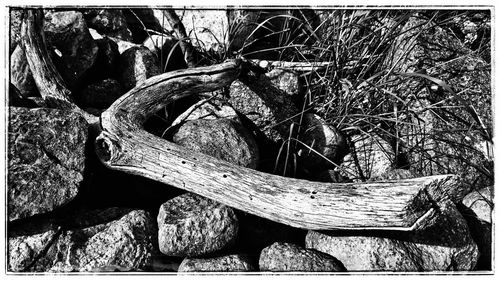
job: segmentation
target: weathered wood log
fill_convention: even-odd
[[[321,183],[283,177],[264,173],[234,165],[203,154],[193,152],[146,132],[142,127],[143,122],[153,113],[176,99],[201,92],[210,91],[228,85],[238,76],[241,61],[236,60],[217,65],[168,73],[150,78],[123,96],[101,115],[101,124],[103,131],[96,141],[97,154],[104,164],[113,169],[143,176],[199,194],[227,205],[271,220],[301,228],[321,230],[334,229],[365,229],[378,228],[400,230],[412,230],[425,221],[427,217],[436,212],[437,202],[449,198],[456,201],[464,196],[464,192],[457,183],[457,178],[452,175],[435,176],[396,181],[361,183]]]
[[[21,44],[24,49],[31,72],[41,95],[49,106],[53,108],[72,110],[81,114],[89,124],[97,123],[99,117],[93,116],[76,106],[73,100],[71,91],[67,88],[65,83],[52,61],[47,50],[43,27],[43,14],[41,9],[27,9],[23,17],[21,28]]]

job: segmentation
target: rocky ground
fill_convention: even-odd
[[[438,206],[442,214],[425,228],[410,234],[362,231],[316,231],[299,229],[251,215],[197,195],[143,178],[107,169],[96,157],[94,147],[95,132],[89,129],[85,119],[75,112],[48,108],[38,90],[19,39],[22,10],[13,9],[11,13],[9,113],[8,124],[8,247],[7,252],[8,272],[139,271],[181,272],[206,271],[298,271],[302,272],[389,271],[407,272],[491,270],[491,259],[493,186],[487,185],[475,187],[462,201]],[[389,179],[402,179],[441,173],[427,164],[395,165],[399,152],[393,142],[376,134],[350,135],[313,110],[303,112],[305,86],[302,73],[284,68],[262,69],[235,80],[228,89],[184,99],[160,111],[145,124],[148,131],[192,150],[204,153],[238,165],[265,172],[324,182],[375,181]],[[167,23],[161,20],[161,11],[146,9],[79,9],[45,10],[44,34],[51,58],[79,107],[96,117],[129,90],[152,76],[186,67],[182,52]],[[411,58],[398,65],[407,69],[436,59],[446,51],[457,53],[471,51],[481,26],[473,19],[460,29],[465,38],[457,39],[447,29],[436,27],[431,34],[418,37]],[[206,53],[221,51],[224,28],[239,15],[237,11],[228,17],[225,11],[178,11],[189,34],[200,33],[193,45]],[[457,74],[458,65],[447,65],[445,70],[464,88],[476,87],[484,95],[490,95],[488,58],[477,56],[464,62],[471,71]],[[431,150],[448,149],[423,139],[421,135],[408,133],[405,139],[409,147],[432,146]],[[305,145],[298,147],[294,155],[285,153],[291,134],[298,130],[297,139]],[[443,36],[450,39],[430,52],[426,40]],[[418,117],[428,129],[436,122],[435,117],[424,113]],[[410,159],[424,159],[419,150],[407,151]],[[414,131],[412,125],[400,124],[402,132]],[[197,28],[214,26],[213,35]]]

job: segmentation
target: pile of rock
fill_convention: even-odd
[[[43,108],[25,108],[24,100],[36,100],[34,107],[39,107],[38,92],[21,45],[11,47],[11,82],[15,89],[10,94],[8,137],[8,270],[54,272],[83,271],[327,271],[431,271],[487,269],[491,268],[491,211],[492,189],[471,192],[462,202],[447,202],[439,206],[441,213],[432,222],[413,233],[354,231],[335,231],[323,232],[298,229],[247,214],[203,197],[168,186],[107,169],[95,159],[92,134],[82,117],[73,112]],[[349,136],[313,112],[303,112],[300,74],[277,68],[267,73],[251,73],[234,81],[224,93],[207,93],[177,106],[175,115],[170,111],[159,119],[169,119],[151,131],[185,147],[247,168],[317,181],[334,182],[401,179],[415,177],[409,170],[395,169],[395,147],[379,136]],[[88,9],[75,11],[47,11],[44,29],[51,57],[65,82],[74,94],[78,106],[98,115],[126,92],[152,76],[183,67],[183,59],[170,35],[149,35],[138,32],[137,24],[144,24],[161,34],[167,34],[157,19],[148,16],[159,14],[150,10],[137,10],[135,14],[119,9]],[[214,20],[193,12],[182,19]],[[210,41],[210,49],[221,47]]]

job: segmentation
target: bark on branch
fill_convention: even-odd
[[[24,49],[31,72],[41,95],[49,106],[53,108],[72,110],[80,113],[87,121],[90,124],[96,123],[98,118],[89,114],[76,106],[73,100],[71,91],[66,87],[65,83],[53,63],[47,50],[43,27],[43,14],[41,9],[27,9],[23,17],[21,31],[21,44]]]
[[[146,132],[141,126],[149,116],[169,103],[186,96],[215,89],[229,85],[238,75],[241,66],[239,59],[217,65],[167,73],[150,78],[115,102],[100,118],[103,131],[96,141],[97,154],[104,164],[111,168],[146,177],[193,192],[235,208],[282,223],[301,228],[321,230],[336,229],[376,229],[413,230],[427,220],[436,210],[437,202],[449,199],[456,201],[464,197],[464,190],[460,189],[455,176],[445,175],[395,181],[363,183],[321,183],[276,176],[241,167],[200,153],[193,152]]]

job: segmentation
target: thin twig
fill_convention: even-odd
[[[173,9],[167,9],[162,11],[165,17],[176,34],[180,42],[180,46],[182,51],[184,55],[184,58],[189,68],[195,67],[196,63],[194,53],[194,48],[189,41],[189,37],[188,37],[184,26],[180,19]]]

